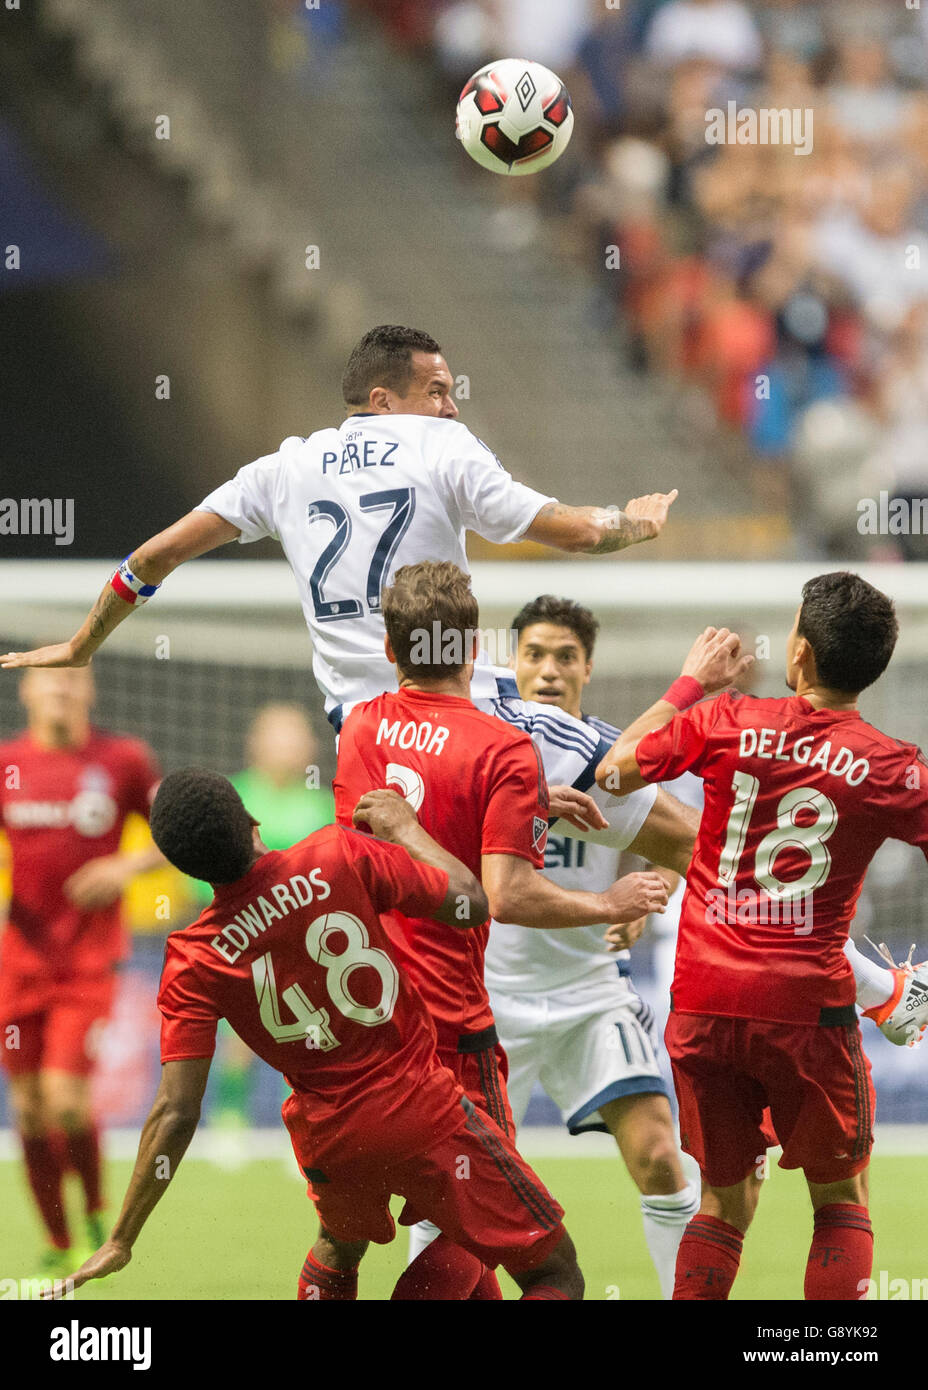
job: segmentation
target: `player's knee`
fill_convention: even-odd
[[[72,1084],[66,1079],[57,1077],[53,1080],[44,1082],[42,1089],[43,1110],[50,1128],[62,1130],[66,1133],[77,1133],[87,1128],[91,1122],[89,1099],[84,1086],[77,1080]]]
[[[343,1241],[336,1238],[320,1224],[317,1240],[312,1248],[313,1254],[321,1263],[332,1269],[343,1271],[352,1270],[358,1266],[370,1243],[366,1241]]]
[[[751,1223],[756,1212],[762,1182],[751,1175],[739,1184],[724,1188],[714,1188],[704,1185],[701,1206],[701,1214],[714,1216],[741,1231],[746,1232]]]
[[[672,1131],[661,1128],[650,1133],[629,1157],[628,1165],[637,1184],[642,1192],[652,1193],[677,1191],[683,1183],[683,1175],[676,1143]]]
[[[47,1131],[48,1126],[44,1111],[40,1090],[36,1081],[31,1078],[27,1081],[12,1081],[10,1087],[10,1103],[13,1119],[18,1132],[27,1138],[37,1138]]]
[[[585,1282],[577,1260],[576,1249],[566,1230],[561,1240],[543,1261],[528,1270],[510,1273],[524,1293],[537,1285],[549,1285],[557,1289],[571,1301],[581,1301],[584,1295]]]

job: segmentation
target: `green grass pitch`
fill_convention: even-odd
[[[119,1300],[292,1299],[304,1255],[314,1237],[314,1219],[302,1185],[282,1159],[255,1160],[231,1172],[199,1159],[186,1160],[137,1244],[132,1265],[103,1284],[92,1284],[76,1293],[75,1300]],[[538,1158],[533,1165],[566,1209],[566,1222],[577,1246],[589,1300],[658,1298],[657,1280],[645,1246],[636,1191],[618,1158]],[[801,1174],[772,1168],[745,1250],[734,1299],[800,1300],[805,1261],[811,1234],[811,1214]],[[919,1156],[877,1156],[871,1174],[872,1215],[876,1237],[874,1271],[887,1270],[889,1278],[920,1279],[918,1244],[912,1233],[912,1197],[922,1190],[926,1160]],[[32,1273],[41,1240],[20,1164],[0,1161],[0,1278],[20,1278]],[[398,1238],[388,1247],[372,1246],[361,1268],[360,1298],[386,1300],[405,1262],[406,1232],[400,1227]],[[113,1161],[107,1167],[107,1189],[113,1201],[123,1192],[132,1165]],[[516,1297],[515,1285],[503,1274],[505,1297]]]

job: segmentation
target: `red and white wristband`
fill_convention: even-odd
[[[118,596],[126,602],[135,605],[145,604],[161,586],[157,585],[146,584],[131,572],[127,556],[114,573],[110,580],[111,586]]]
[[[682,711],[697,703],[703,699],[706,692],[701,683],[692,676],[682,676],[677,678],[661,698],[675,707],[678,711]]]

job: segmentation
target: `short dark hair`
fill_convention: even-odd
[[[443,679],[460,671],[469,660],[468,640],[479,632],[479,608],[471,587],[471,577],[450,561],[427,561],[397,569],[392,585],[382,591],[382,611],[386,629],[401,676],[425,679]]]
[[[513,620],[513,627],[519,640],[524,629],[537,623],[546,623],[567,628],[572,631],[584,647],[587,660],[591,660],[599,627],[599,623],[592,611],[568,599],[546,594],[538,597],[526,604]]]
[[[342,380],[343,401],[348,405],[367,405],[371,389],[377,386],[388,388],[402,397],[406,394],[413,376],[412,353],[416,351],[434,354],[442,352],[440,346],[427,332],[396,325],[380,325],[368,331],[351,352]]]
[[[898,625],[892,600],[856,574],[842,571],[820,575],[808,581],[803,587],[797,634],[807,639],[812,650],[819,679],[826,688],[854,696],[875,682],[887,667],[897,641]]]
[[[215,772],[200,767],[188,767],[168,774],[160,785],[152,807],[150,822],[151,833],[158,848],[173,865],[185,873],[213,884],[234,882],[246,873],[254,858],[253,820],[230,781]]]

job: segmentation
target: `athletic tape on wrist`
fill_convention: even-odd
[[[139,605],[148,601],[161,586],[157,585],[146,584],[131,572],[128,566],[128,555],[119,566],[112,576],[110,582],[111,586],[120,598],[133,605]]]
[[[682,676],[677,678],[662,697],[662,700],[671,704],[680,711],[684,710],[703,699],[706,693],[704,688],[698,680],[690,676]]]

